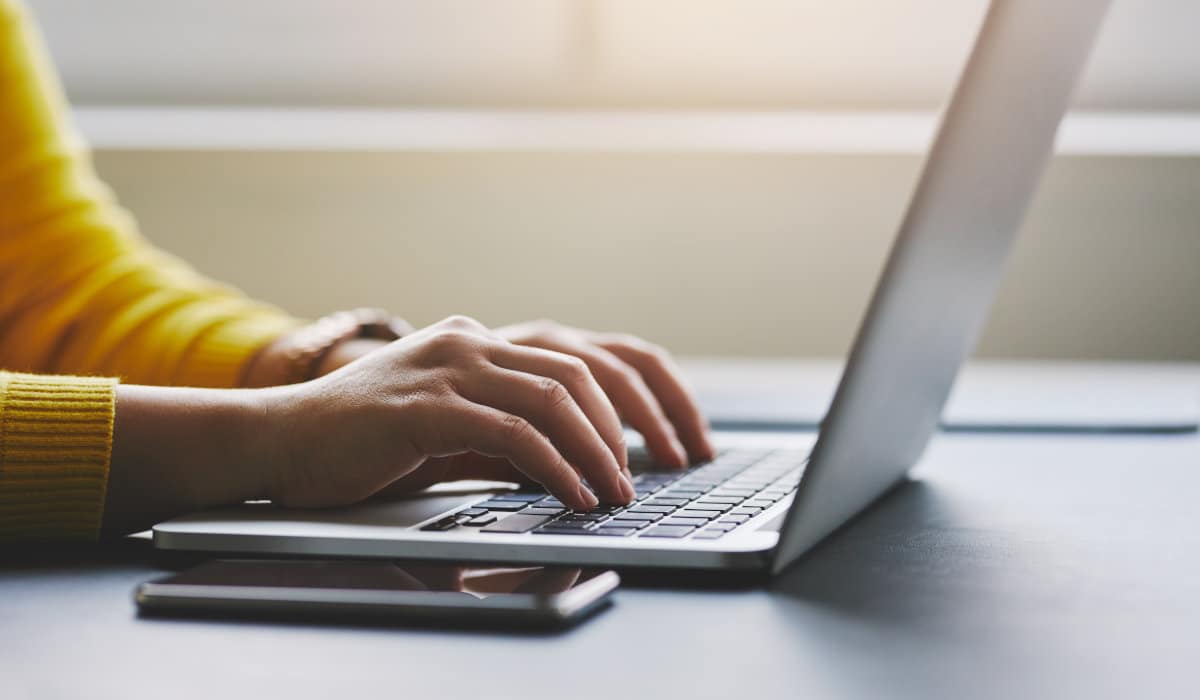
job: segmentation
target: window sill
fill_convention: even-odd
[[[90,144],[100,150],[410,151],[711,152],[805,154],[920,154],[927,148],[937,121],[933,112],[877,111],[834,112],[626,111],[547,111],[271,108],[83,107],[74,110],[77,123]],[[1200,156],[1200,113],[1134,112],[1074,112],[1068,117],[1059,136],[1057,152],[1070,155],[1163,156]]]

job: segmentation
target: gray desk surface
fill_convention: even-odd
[[[282,697],[380,696],[408,698],[665,697],[1198,697],[1200,689],[1200,436],[1044,436],[950,435],[941,437],[912,479],[771,584],[742,590],[624,588],[613,608],[578,628],[556,636],[248,623],[143,620],[135,617],[130,592],[136,584],[160,572],[141,543],[98,551],[31,555],[6,552],[0,572],[0,697],[75,698]]]

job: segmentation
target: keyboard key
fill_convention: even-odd
[[[598,522],[606,519],[610,516],[602,513],[570,513],[560,518],[560,521],[569,522]]]
[[[633,513],[669,513],[675,511],[677,507],[660,505],[639,504],[630,508],[628,512]]]
[[[703,495],[705,491],[695,490],[678,490],[673,488],[663,492],[662,495],[669,498],[675,498],[692,499],[697,498]]]
[[[501,533],[523,533],[550,521],[553,517],[545,515],[514,514],[510,515],[499,521],[483,528],[480,532]]]
[[[562,513],[567,509],[563,508],[551,508],[541,507],[540,504],[536,504],[521,511],[522,514],[543,515],[558,515]]]
[[[709,520],[706,518],[680,517],[669,517],[660,522],[663,525],[679,525],[693,527],[700,527],[708,524]]]
[[[495,511],[515,511],[520,510],[526,507],[528,503],[521,501],[490,500],[477,505],[480,507]]]
[[[540,491],[525,490],[495,494],[487,501],[459,513],[460,521],[449,516],[429,525],[425,529],[452,529],[472,520],[486,532],[554,531],[600,534],[599,530],[612,530],[610,536],[627,535],[643,527],[642,534],[661,528],[691,527],[699,523],[710,523],[702,532],[704,539],[736,526],[794,492],[807,458],[805,452],[795,451],[738,449],[722,451],[714,461],[679,472],[655,468],[644,449],[631,451],[630,462],[641,465],[633,479],[637,502],[627,507],[606,504],[585,513],[567,511],[561,501]]]
[[[658,472],[645,472],[635,476],[634,481],[635,485],[652,484],[663,485],[674,481],[679,478],[679,474]]]
[[[753,516],[763,511],[763,508],[755,506],[742,506],[730,511],[729,515],[742,515]]]
[[[511,492],[499,495],[495,498],[498,500],[513,501],[522,501],[528,503],[545,500],[548,494],[541,492]]]
[[[673,538],[680,538],[685,537],[696,528],[685,526],[677,526],[657,525],[646,530],[638,535],[642,537]]]
[[[633,534],[639,528],[629,527],[604,526],[588,532],[589,535],[608,536],[627,536]]]
[[[605,522],[604,527],[615,527],[641,529],[653,523],[649,521],[623,520],[618,518]]]
[[[595,523],[583,521],[568,522],[560,520],[555,520],[543,525],[538,529],[558,529],[578,531],[588,529],[594,526]]]
[[[715,519],[721,515],[721,511],[699,510],[694,510],[689,508],[677,511],[671,515],[674,517],[688,517],[710,519]]]
[[[474,516],[462,524],[470,526],[485,526],[497,521],[498,516],[492,513],[485,512],[484,514]]]
[[[650,522],[658,520],[664,517],[662,513],[648,512],[631,512],[618,513],[614,518],[627,521],[641,521]]]
[[[719,538],[723,536],[726,532],[719,530],[714,530],[706,529],[695,534],[692,539],[703,540],[711,540]]]
[[[532,531],[532,534],[564,534],[583,535],[590,534],[589,530],[581,528],[566,527],[553,522],[545,525]]]

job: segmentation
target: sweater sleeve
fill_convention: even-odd
[[[300,322],[273,307],[249,300],[237,290],[207,280],[180,261],[152,247],[140,236],[131,217],[118,207],[93,170],[87,150],[69,122],[65,101],[32,21],[16,0],[0,0],[0,368],[35,373],[115,376],[135,383],[224,387],[235,386],[246,363],[258,349]]]
[[[23,540],[66,540],[95,539],[100,531],[111,450],[116,381],[112,379],[31,375],[0,372],[0,542]]]

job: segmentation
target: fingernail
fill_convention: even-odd
[[[619,480],[621,486],[621,490],[623,495],[627,501],[632,501],[636,496],[636,492],[632,483],[628,477],[622,472],[618,472]]]
[[[703,436],[704,445],[706,452],[706,459],[711,460],[716,457],[717,451],[713,443],[712,438],[711,429],[704,431]]]
[[[689,463],[687,452],[679,441],[675,440],[672,444],[680,466],[687,466]]]
[[[595,508],[599,503],[598,499],[586,485],[581,484],[579,488],[578,494],[581,502],[584,503],[587,509]]]

